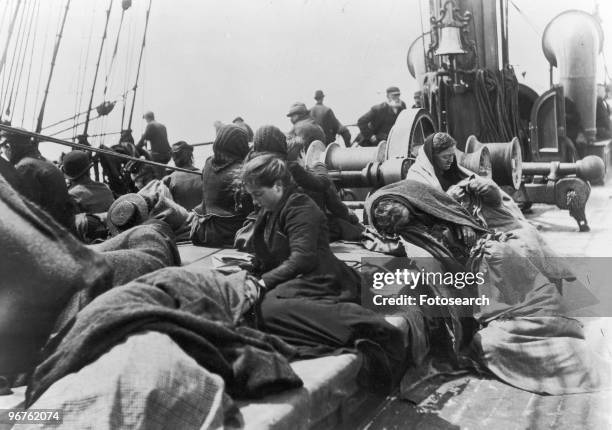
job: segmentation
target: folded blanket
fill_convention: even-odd
[[[72,326],[60,333],[48,347],[45,361],[37,367],[26,394],[27,404],[31,404],[56,381],[94,361],[114,346],[132,334],[147,331],[157,331],[168,335],[200,365],[223,378],[229,395],[241,397],[259,397],[272,393],[301,386],[302,382],[291,369],[287,357],[294,356],[295,350],[277,338],[247,327],[237,325],[238,316],[243,312],[245,291],[252,283],[248,281],[246,272],[240,272],[226,277],[214,271],[197,272],[188,268],[165,268],[139,278],[119,288],[115,288],[98,297],[77,315]]]

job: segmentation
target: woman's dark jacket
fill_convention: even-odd
[[[360,282],[359,275],[335,257],[329,246],[327,218],[311,198],[300,192],[289,190],[275,211],[260,214],[255,224],[253,241],[257,267],[268,290],[276,288],[276,294],[285,297],[329,296],[348,301],[357,301]]]

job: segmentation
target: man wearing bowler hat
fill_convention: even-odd
[[[143,148],[147,140],[150,144],[151,152],[151,159],[156,162],[166,164],[171,160],[171,149],[168,139],[167,130],[165,126],[155,120],[154,112],[148,111],[143,116],[143,117],[147,123],[144,133],[136,146],[139,149]],[[161,167],[155,167],[155,174],[157,179],[161,179],[165,174],[165,168]]]
[[[108,186],[100,182],[93,181],[89,174],[90,169],[92,166],[89,155],[84,151],[74,150],[64,156],[61,169],[70,183],[70,187],[68,192],[75,202],[79,213],[99,213],[106,212],[114,201],[114,196]]]
[[[402,110],[406,109],[406,105],[400,98],[401,93],[398,87],[393,86],[386,89],[387,100],[374,106],[358,120],[358,124],[361,134],[360,146],[375,146],[381,141],[386,140],[399,114]]]

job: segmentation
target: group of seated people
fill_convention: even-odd
[[[98,245],[84,245],[0,175],[0,208],[10,222],[0,223],[0,238],[10,248],[0,267],[8,275],[0,280],[2,314],[0,371],[12,385],[25,381],[19,375],[28,374],[27,407],[51,407],[71,392],[70,375],[84,371],[131,336],[156,331],[169,337],[154,341],[177,346],[194,364],[223,379],[216,386],[225,396],[255,398],[302,385],[289,361],[357,350],[364,356],[364,370],[358,377],[367,388],[387,389],[410,366],[419,365],[428,351],[412,351],[412,344],[435,350],[437,345],[447,345],[444,358],[463,368],[478,369],[522,389],[539,393],[556,394],[595,391],[609,383],[610,368],[585,346],[581,325],[563,315],[563,298],[556,285],[574,277],[522,215],[512,200],[494,182],[477,177],[457,165],[454,139],[444,132],[428,136],[406,180],[381,188],[366,199],[364,217],[371,221],[367,228],[342,204],[323,166],[305,167],[303,159],[307,143],[297,138],[290,140],[275,126],[263,126],[255,132],[251,149],[246,131],[235,125],[221,126],[201,176],[183,173],[201,189],[201,199],[177,193],[176,184],[182,181],[177,171],[160,182],[144,183],[140,197],[119,198],[108,215],[115,237]],[[351,237],[370,249],[411,257],[411,247],[420,247],[443,272],[485,272],[488,281],[471,291],[423,285],[430,295],[486,295],[492,302],[462,316],[452,306],[441,316],[419,306],[406,306],[395,313],[410,329],[403,332],[384,315],[363,305],[363,275],[335,257],[329,241]],[[186,233],[196,245],[237,247],[252,254],[249,263],[230,275],[180,266],[175,238]],[[155,381],[170,392],[183,377],[178,371]],[[191,170],[193,161],[186,157],[184,166]],[[196,396],[197,386],[183,396]],[[56,393],[52,401],[44,392]]]

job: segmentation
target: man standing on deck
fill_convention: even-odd
[[[38,150],[38,143],[31,140],[28,136],[11,132],[2,134],[3,140],[0,144],[9,162],[14,165],[18,174],[19,184],[18,190],[27,198],[39,206],[71,232],[75,231],[74,221],[75,207],[73,202],[68,193],[63,174],[55,165],[44,158]]]
[[[169,162],[171,158],[171,150],[168,139],[166,127],[162,124],[156,121],[153,111],[148,111],[143,116],[147,123],[145,131],[140,140],[136,146],[139,150],[145,146],[145,141],[149,141],[151,149],[151,153],[152,161],[165,164]],[[165,174],[165,169],[161,167],[155,167],[155,175],[157,179],[161,179]]]
[[[308,149],[309,146],[315,139],[325,143],[326,139],[325,133],[323,130],[310,115],[310,113],[305,104],[300,102],[296,102],[291,107],[287,115],[293,125],[292,129],[287,134],[287,140],[290,141],[299,136],[305,143],[305,149]]]
[[[389,133],[401,111],[406,109],[406,105],[400,98],[401,93],[398,87],[393,86],[386,89],[387,101],[381,103],[374,106],[365,114],[359,118],[358,123],[362,139],[359,146],[375,146],[380,142],[387,139]]]
[[[336,117],[332,109],[322,103],[325,96],[322,90],[316,90],[314,97],[316,103],[310,110],[310,114],[315,121],[323,130],[325,134],[325,144],[328,145],[336,140],[336,135],[341,134],[347,147],[350,147],[350,133],[346,135],[347,128],[342,126],[342,125]]]

